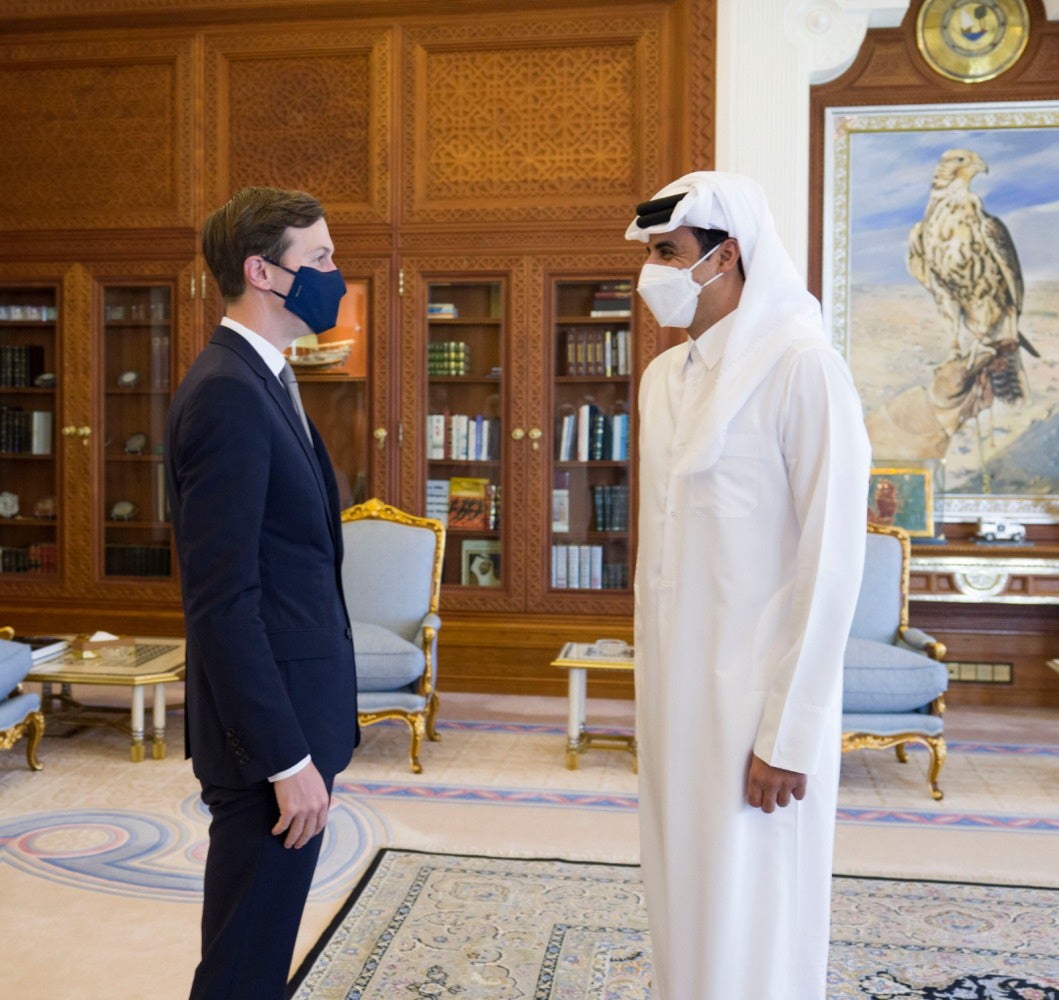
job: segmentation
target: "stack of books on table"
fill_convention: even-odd
[[[62,655],[69,647],[69,642],[63,638],[48,636],[23,636],[15,635],[12,640],[30,646],[32,661],[34,665],[54,659]]]

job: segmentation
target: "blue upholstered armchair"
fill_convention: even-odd
[[[424,734],[432,741],[438,741],[435,725],[437,710],[437,632],[442,623],[438,613],[445,530],[439,520],[417,517],[373,499],[342,512],[344,551],[342,578],[353,634],[358,680],[358,717],[362,726],[390,718],[405,720],[411,729],[410,764],[414,774],[422,771],[418,755]]]
[[[944,796],[938,786],[938,776],[946,755],[943,720],[944,696],[948,682],[947,669],[939,662],[945,655],[944,645],[925,633],[908,625],[910,542],[908,534],[901,528],[869,524],[864,575],[845,656],[843,697],[842,750],[895,747],[899,762],[906,762],[905,744],[913,742],[925,745],[932,756],[927,780],[933,797],[938,801]]]
[[[39,693],[23,692],[21,683],[32,667],[31,649],[27,644],[10,641],[15,631],[10,628],[0,628],[0,749],[10,749],[24,734],[28,738],[26,752],[28,766],[34,770],[41,770],[42,766],[38,760],[36,754],[44,729],[44,719],[42,714]]]

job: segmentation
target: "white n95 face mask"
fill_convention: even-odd
[[[726,272],[720,272],[701,285],[692,278],[692,271],[715,252],[722,244],[718,244],[688,268],[676,268],[658,264],[647,263],[643,265],[637,287],[637,291],[660,326],[667,327],[687,328],[693,321],[698,298],[702,290]]]

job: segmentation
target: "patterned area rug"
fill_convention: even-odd
[[[527,997],[542,1000],[647,1000],[650,996],[651,954],[637,866],[463,856],[387,850],[380,852],[369,871],[294,977],[289,995],[296,1000],[380,1000],[394,997],[499,1000]],[[828,993],[830,1000],[921,998],[932,1000],[1055,1000],[1059,995],[1059,890],[838,877],[834,878],[832,943]]]

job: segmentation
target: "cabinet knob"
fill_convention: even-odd
[[[388,432],[384,427],[377,427],[373,432],[373,436],[377,442],[379,450],[384,449]]]
[[[534,427],[528,431],[528,436],[532,442],[532,449],[535,451],[539,451],[540,446],[539,441],[542,436],[542,432],[540,428]]]
[[[83,444],[87,446],[89,438],[91,434],[91,426],[84,426],[67,425],[61,428],[61,435],[68,437],[80,437]]]
[[[521,427],[517,427],[512,430],[511,435],[512,439],[516,441],[522,440],[525,436],[525,432]]]

